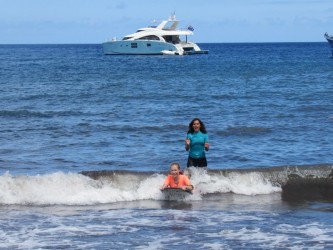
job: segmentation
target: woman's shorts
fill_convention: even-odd
[[[197,158],[196,160],[196,158],[188,157],[187,166],[188,167],[207,167],[207,162],[206,157],[201,158]]]

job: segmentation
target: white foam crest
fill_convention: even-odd
[[[271,194],[269,193],[281,192],[281,188],[273,185],[259,173],[248,172],[246,173],[231,173],[225,176],[223,175],[208,172],[204,169],[198,169],[190,168],[191,180],[194,185],[199,192],[203,194],[216,193],[224,193],[231,192],[237,194],[250,195]]]
[[[90,179],[79,174],[75,174],[59,172],[47,175],[27,176],[23,175],[14,177],[9,174],[8,173],[0,177],[0,183],[1,187],[0,196],[0,203],[3,204],[80,204],[84,199],[88,204],[91,199],[90,197],[96,197],[96,193],[100,188]]]
[[[18,176],[14,177],[7,173],[0,177],[0,204],[45,205],[57,204],[72,205],[86,205],[100,203],[109,203],[121,201],[131,201],[141,199],[159,199],[161,195],[159,188],[165,177],[161,176],[153,176],[147,180],[142,182],[137,190],[133,187],[125,189],[127,183],[123,183],[120,187],[115,187],[111,181],[107,180],[95,180],[83,175],[75,173],[68,173],[58,172],[53,174],[32,176]]]
[[[119,179],[113,182],[112,179],[106,178],[95,180],[83,175],[75,173],[68,173],[58,172],[46,175],[29,176],[23,175],[14,177],[8,173],[0,177],[0,204],[38,205],[53,205],[57,204],[68,205],[86,205],[112,203],[117,202],[153,199],[154,200],[163,200],[165,198],[160,190],[166,176],[161,174],[156,174],[152,175],[147,178],[140,181],[135,181],[130,177],[123,176],[119,182]],[[200,199],[200,194],[189,196],[191,200]]]
[[[230,192],[230,191],[227,178],[221,178],[221,176],[215,175],[211,175],[207,174],[207,170],[206,169],[196,168],[190,168],[189,173],[190,171],[191,181],[194,186],[196,191],[203,194],[216,193],[223,193]]]
[[[158,200],[162,199],[162,194],[160,190],[160,188],[164,182],[165,176],[160,174],[156,174],[151,176],[144,180],[140,182],[140,184],[137,190],[136,189],[138,199],[154,199]]]
[[[268,194],[276,192],[280,192],[282,191],[281,187],[274,186],[266,179],[260,174],[258,173],[254,173],[238,174],[234,173],[229,177],[230,179],[231,188],[232,192],[238,194],[251,195]]]
[[[161,174],[154,174],[144,179],[125,175],[115,180],[111,178],[102,178],[95,180],[81,174],[57,172],[52,174],[32,176],[21,175],[19,176],[13,176],[8,173],[0,176],[0,204],[47,205],[59,204],[68,205],[86,205],[102,203],[110,203],[122,201],[129,201],[150,199],[157,200],[163,200],[165,196],[160,192],[160,188],[166,176]],[[201,200],[201,194],[232,192],[238,194],[250,195],[267,194],[281,191],[280,187],[275,187],[261,175],[257,173],[233,173],[226,176],[219,174],[209,173],[204,169],[191,169],[191,181],[195,188],[192,196],[186,196],[186,200]]]

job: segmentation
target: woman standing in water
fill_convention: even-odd
[[[204,123],[198,118],[194,118],[189,124],[189,128],[185,142],[185,147],[186,151],[189,151],[189,155],[187,163],[187,167],[207,167],[207,161],[206,157],[205,152],[209,150],[208,136],[207,133]]]

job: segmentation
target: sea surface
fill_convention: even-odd
[[[199,44],[202,49],[209,50],[208,55],[174,56],[104,56],[101,44],[60,45],[0,45],[0,249],[291,249],[333,249],[333,60],[328,43],[313,43]],[[189,122],[197,116],[206,124],[211,148],[207,153],[208,169],[189,169],[195,188],[193,194],[179,199],[168,200],[160,189],[171,162],[178,161],[184,169],[187,159],[184,143]]]

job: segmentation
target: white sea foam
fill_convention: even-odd
[[[46,205],[58,204],[73,205],[84,205],[124,201],[145,200],[149,199],[156,200],[164,200],[163,194],[159,190],[166,176],[162,174],[156,174],[148,175],[144,178],[136,176],[123,174],[114,179],[105,177],[96,180],[78,173],[68,173],[58,172],[53,174],[30,176],[25,175],[13,176],[8,173],[0,176],[0,204],[23,204]],[[258,174],[253,173],[243,174],[235,174],[228,176],[209,174],[204,170],[200,169],[195,169],[191,171],[191,180],[195,188],[193,195],[187,197],[188,200],[200,200],[203,194],[232,192],[238,194],[250,195],[267,194],[280,191],[280,187],[275,187]]]
[[[300,234],[301,234],[312,240],[319,241],[317,242],[326,241],[333,241],[331,236],[333,232],[332,229],[327,228],[327,229],[322,228],[322,227],[323,226],[318,223],[313,223],[309,224],[303,225],[297,227],[292,225],[284,224],[279,225],[276,229],[278,230],[276,231],[282,232],[287,234],[291,234],[296,231]]]
[[[224,230],[219,234],[222,236],[227,239],[231,239],[239,241],[240,245],[244,242],[250,242],[258,247],[266,249],[271,248],[282,247],[283,243],[288,241],[288,236],[286,235],[280,235],[269,232],[264,231],[259,228],[242,228],[239,230]]]
[[[112,181],[104,180],[95,180],[83,175],[75,173],[68,173],[59,172],[47,175],[27,176],[23,175],[14,177],[8,173],[0,177],[0,204],[23,204],[46,205],[56,204],[75,205],[86,205],[100,203],[109,203],[121,201],[130,201],[144,199],[162,199],[162,195],[159,188],[165,177],[161,175],[155,175],[141,182],[134,185],[126,180],[125,176],[122,184],[116,187]]]
[[[191,178],[194,184],[197,188],[202,194],[211,193],[224,193],[231,192],[237,194],[249,195],[268,194],[281,191],[281,188],[273,185],[259,173],[250,172],[244,173],[231,173],[226,176],[219,174],[208,174],[206,170],[202,169],[191,169]]]
[[[264,211],[259,212],[250,205],[246,210],[236,208],[217,210],[147,209],[136,208],[132,209],[111,209],[108,205],[103,209],[99,206],[48,206],[52,210],[46,212],[44,208],[36,207],[19,207],[17,211],[11,208],[0,211],[1,223],[0,233],[1,245],[4,249],[36,249],[52,247],[59,249],[139,249],[180,248],[185,245],[197,249],[293,249],[330,249],[333,243],[331,239],[332,229],[331,225],[320,222],[304,223],[300,225],[290,224],[280,224],[280,220],[288,213],[289,209],[283,210],[281,214]],[[67,210],[74,210],[72,215],[61,216],[55,211],[57,207]],[[294,215],[291,215],[290,220],[294,220]]]

